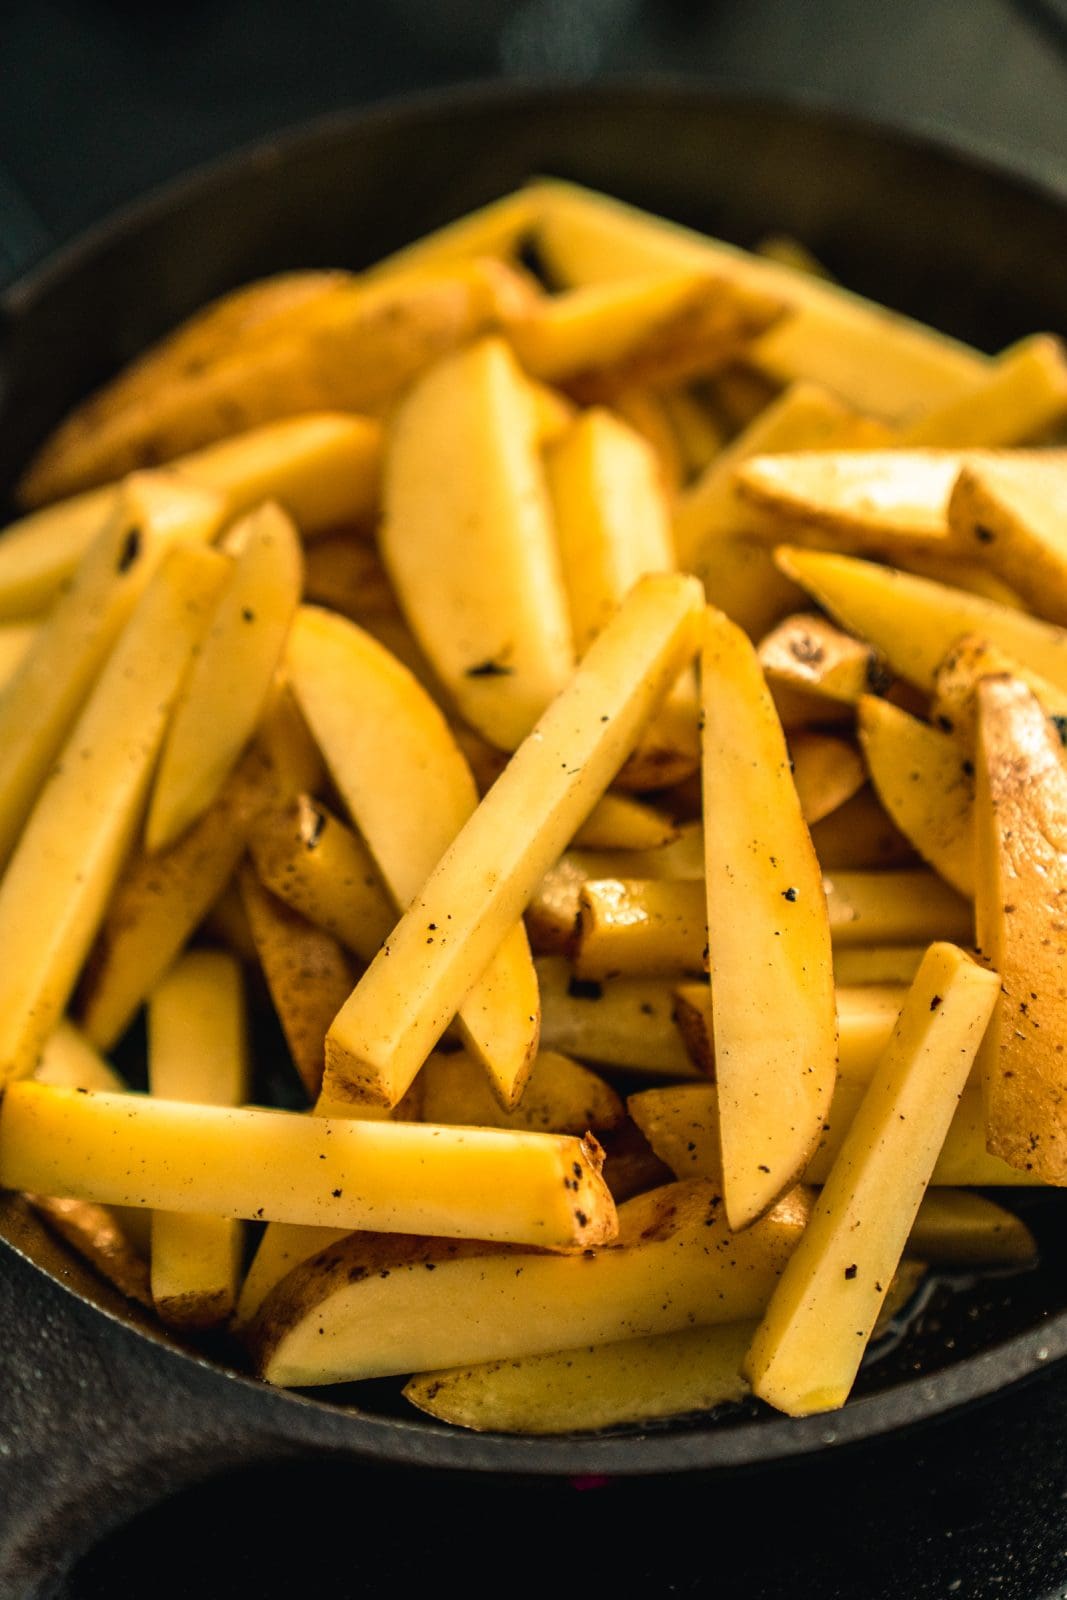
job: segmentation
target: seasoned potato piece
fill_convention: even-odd
[[[947,447],[997,447],[1022,445],[1039,438],[1067,416],[1067,360],[1060,340],[1047,334],[1036,334],[1009,348],[993,361],[986,377],[969,392],[922,417],[903,432],[902,442],[907,445]]]
[[[1058,451],[1035,456],[1015,452],[981,461],[960,472],[947,509],[952,540],[959,554],[977,555],[1017,592],[1036,615],[1062,625],[1067,623],[1067,534],[1063,531],[1067,514],[1067,452]]]
[[[875,787],[886,810],[924,859],[964,896],[974,893],[974,762],[948,734],[919,721],[888,702],[865,695],[859,702],[858,727],[860,742]]]
[[[499,1127],[580,1135],[591,1129],[596,1132],[619,1125],[625,1115],[621,1100],[605,1081],[579,1063],[558,1052],[543,1050],[537,1055],[520,1104],[512,1111],[502,1110],[486,1083],[484,1073],[462,1052],[432,1054],[424,1064],[416,1080],[421,1120],[431,1123]]]

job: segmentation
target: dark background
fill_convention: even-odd
[[[798,92],[899,125],[961,132],[1034,167],[1067,175],[1067,9],[1046,0],[729,0],[352,0],[196,0],[151,6],[122,0],[0,0],[0,283],[112,209],[192,165],[316,115],[435,85],[500,75],[580,81],[656,69],[734,88]],[[418,1476],[323,1463],[250,1470],[188,1492],[105,1540],[69,1580],[66,1597],[284,1595],[319,1587],[336,1597],[454,1584],[469,1593],[597,1585],[643,1595],[715,1593],[725,1600],[915,1600],[954,1595],[1016,1600],[1067,1594],[1067,1377],[1058,1372],[979,1410],[854,1456],[840,1453],[785,1474],[610,1483],[597,1486]],[[7,1258],[0,1262],[0,1294],[20,1292]],[[0,1455],[18,1446],[0,1432]],[[0,1350],[0,1425],[5,1372]]]

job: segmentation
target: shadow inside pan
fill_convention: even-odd
[[[479,92],[336,119],[219,166],[150,200],[52,261],[8,294],[0,307],[0,502],[36,443],[73,402],[191,310],[240,281],[298,265],[358,266],[542,172],[575,179],[747,245],[771,230],[798,236],[846,284],[992,351],[1035,329],[1067,329],[1067,203],[1049,187],[996,170],[990,162],[861,126],[817,111],[712,99],[694,89],[620,86],[589,90]],[[1042,1249],[1038,1267],[1008,1275],[936,1276],[895,1334],[870,1352],[855,1394],[885,1400],[876,1429],[910,1418],[915,1381],[968,1372],[969,1357],[1005,1350],[1040,1329],[1059,1339],[1067,1323],[1067,1198],[1024,1190],[1001,1197],[1031,1225]],[[151,1327],[26,1217],[17,1201],[0,1204],[0,1234],[83,1297],[146,1330]],[[394,1382],[314,1394],[373,1416],[411,1418]],[[755,1406],[730,1408],[710,1425],[706,1416],[663,1424],[666,1434],[727,1433],[767,1426]],[[987,1376],[978,1384],[953,1382],[919,1408],[924,1415],[996,1386]],[[1043,1358],[1039,1350],[1003,1367],[1012,1377]],[[231,1349],[217,1349],[223,1366],[239,1359]]]

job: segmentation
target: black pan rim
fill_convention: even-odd
[[[949,1367],[851,1402],[843,1411],[799,1419],[773,1417],[687,1429],[553,1437],[473,1434],[426,1420],[380,1418],[299,1393],[278,1390],[173,1344],[151,1328],[126,1319],[39,1266],[25,1251],[4,1239],[4,1246],[82,1304],[89,1304],[121,1329],[154,1345],[165,1359],[190,1360],[207,1374],[236,1383],[263,1413],[257,1422],[294,1446],[344,1451],[400,1466],[552,1476],[590,1475],[623,1476],[755,1466],[873,1440],[994,1397],[1067,1355],[1067,1311]],[[583,85],[529,80],[465,84],[386,99],[366,107],[335,111],[243,146],[157,187],[123,206],[33,266],[0,295],[0,315],[15,320],[28,313],[49,288],[155,217],[180,209],[202,193],[244,171],[265,167],[357,130],[400,120],[416,126],[452,114],[490,114],[499,106],[550,106],[594,115],[599,105],[729,107],[833,124],[979,170],[1061,208],[1067,206],[1067,165],[1048,152],[1008,150],[973,134],[935,124],[860,116],[822,96],[750,86],[721,86],[670,73],[614,76]]]

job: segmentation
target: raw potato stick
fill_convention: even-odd
[[[939,944],[930,948],[911,989],[895,1033],[817,1200],[811,1222],[784,1272],[751,1346],[745,1368],[756,1395],[794,1416],[843,1406],[853,1381],[999,993],[1000,980],[951,945]]]
[[[440,861],[339,1015],[328,1034],[325,1086],[332,1097],[396,1103],[533,893],[542,876],[587,815],[638,738],[643,725],[692,652],[701,591],[695,580],[675,575],[653,575],[640,581],[593,645],[571,679]]]
[[[4,753],[0,771],[0,867],[7,861],[47,774],[123,628],[159,563],[176,539],[206,544],[214,537],[221,520],[223,505],[213,494],[191,488],[165,474],[139,474],[129,479],[115,499],[111,514],[81,560],[66,591],[41,626],[18,669],[0,695],[0,748]]]
[[[101,1201],[213,1215],[387,1232],[413,1232],[531,1244],[556,1249],[586,1248],[611,1240],[617,1227],[614,1206],[599,1172],[601,1153],[595,1141],[556,1135],[314,1116],[255,1108],[229,1108],[55,1088],[30,1082],[10,1085],[0,1113],[0,1185]]]
[[[180,543],[170,550],[129,620],[36,803],[0,885],[0,1084],[33,1072],[42,1043],[59,1020],[103,916],[139,818],[168,717],[229,565],[218,552]]]
[[[233,957],[218,951],[195,951],[183,957],[154,989],[148,1006],[149,1076],[151,1093],[159,1098],[223,1106],[240,1106],[248,1095],[249,1066],[241,968]],[[212,1327],[226,1323],[235,1308],[242,1239],[242,1225],[233,1219],[156,1209],[151,1215],[151,1294],[158,1313],[167,1325],[188,1330]]]

